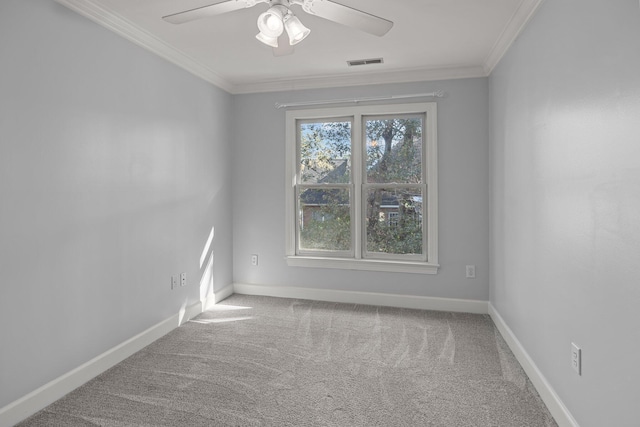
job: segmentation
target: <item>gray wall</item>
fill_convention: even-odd
[[[482,78],[408,84],[385,85],[278,93],[240,95],[234,97],[233,189],[234,233],[234,281],[240,283],[304,287],[438,297],[489,300],[488,271],[489,224],[488,117],[488,80]],[[405,274],[288,267],[285,260],[285,109],[274,109],[275,102],[286,102],[424,93],[443,89],[449,96],[438,100],[439,202],[439,261],[442,267],[437,275]],[[465,264],[476,264],[477,279],[465,279]],[[259,254],[260,260],[258,267],[251,267],[250,255]]]
[[[210,281],[200,289],[200,257],[211,228],[215,226],[213,279],[216,290],[232,282],[229,148],[231,96],[219,90],[50,0],[2,0],[0,4],[0,273],[0,408],[176,313],[181,307],[198,302],[210,289]],[[188,287],[170,291],[170,275],[187,271]]]
[[[640,8],[637,0],[553,0],[545,3],[490,77],[492,190],[491,301],[582,427],[639,425],[640,377],[637,361],[640,350],[640,286],[637,272],[640,259]],[[570,369],[570,345],[573,341],[583,348],[583,376],[578,376]]]

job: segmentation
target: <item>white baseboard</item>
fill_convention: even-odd
[[[214,291],[213,295],[208,298],[203,307],[203,311],[209,309],[209,308],[232,295],[234,292],[234,288],[233,284],[230,284],[217,291]]]
[[[497,328],[529,378],[543,401],[560,427],[579,427],[578,424],[564,404],[526,351],[513,332],[507,325],[504,320],[490,302],[488,306],[489,313]]]
[[[235,283],[233,287],[235,292],[239,294],[269,296],[323,301],[406,308],[483,314],[488,314],[488,301],[443,298],[390,294],[310,288],[245,284]]]
[[[19,399],[0,409],[0,427],[10,427],[34,414],[115,365],[173,330],[196,315],[202,312],[203,306],[202,301],[186,307],[177,314],[157,324],[65,374],[53,380]],[[232,288],[231,284],[227,288]]]

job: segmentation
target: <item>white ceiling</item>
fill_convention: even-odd
[[[274,57],[271,49],[256,40],[258,15],[267,9],[269,5],[262,3],[253,7],[177,25],[165,22],[161,17],[181,11],[220,2],[220,0],[56,0],[63,4],[231,93],[244,93],[354,85],[487,76],[531,17],[542,0],[334,0],[339,3],[394,21],[394,26],[384,37],[378,37],[304,13],[298,5],[291,9],[312,32],[308,37],[296,46],[293,55]],[[384,64],[348,67],[346,61],[382,57]]]

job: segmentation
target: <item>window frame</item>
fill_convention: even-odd
[[[302,109],[293,109],[286,111],[286,163],[285,167],[286,185],[285,221],[286,233],[285,258],[289,266],[378,271],[436,274],[438,270],[438,213],[437,168],[437,102],[419,103],[390,104]],[[297,251],[298,197],[299,186],[308,188],[310,184],[298,183],[298,167],[300,160],[298,134],[298,121],[316,120],[320,121],[346,118],[352,120],[351,137],[351,175],[349,184],[351,208],[351,227],[353,246],[350,255],[318,251]],[[365,213],[366,207],[366,188],[381,186],[387,188],[398,186],[418,187],[423,188],[423,198],[427,198],[426,209],[423,213],[423,241],[424,255],[412,256],[393,254],[378,254],[374,257],[366,257]],[[365,117],[374,116],[413,115],[424,115],[422,138],[422,164],[423,182],[419,184],[368,184],[363,161],[366,151],[366,142],[363,135]]]

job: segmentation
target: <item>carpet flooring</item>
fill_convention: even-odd
[[[234,295],[190,321],[23,422],[19,426],[371,426],[412,426],[449,427],[475,426],[552,427],[556,424],[527,377],[488,316],[240,295]]]

